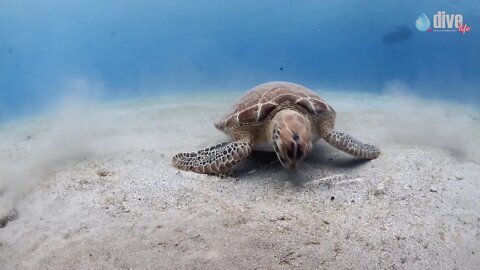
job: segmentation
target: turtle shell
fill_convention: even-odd
[[[222,119],[214,124],[220,130],[225,131],[239,124],[260,123],[266,120],[269,114],[278,106],[286,102],[297,104],[305,109],[309,113],[313,115],[318,115],[335,111],[329,105],[314,92],[303,86],[288,82],[269,82],[257,86],[248,91],[234,106],[232,111],[221,118]]]

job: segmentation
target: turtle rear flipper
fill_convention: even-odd
[[[347,134],[334,131],[330,131],[324,138],[328,143],[336,148],[354,156],[366,159],[376,159],[381,153],[379,149],[374,146],[369,144],[365,144],[359,141]]]
[[[179,153],[173,156],[172,162],[173,166],[179,169],[199,173],[218,175],[222,176],[230,174],[233,167],[235,165],[250,155],[252,151],[252,142],[244,140],[243,141],[229,142],[222,143],[196,152],[186,153]]]

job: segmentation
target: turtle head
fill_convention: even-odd
[[[307,155],[312,150],[311,131],[310,122],[304,115],[296,111],[288,109],[280,111],[273,117],[270,130],[271,130],[272,141],[273,147],[282,165],[288,169],[295,169],[298,165]]]

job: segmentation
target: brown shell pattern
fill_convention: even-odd
[[[334,110],[329,105],[314,92],[303,86],[288,82],[269,82],[255,87],[248,91],[234,106],[232,112],[227,114],[219,121],[215,123],[216,127],[221,130],[227,129],[241,123],[260,123],[280,104],[287,102],[295,103],[306,109],[311,114],[316,115]]]

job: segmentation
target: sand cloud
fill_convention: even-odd
[[[148,138],[148,128],[155,127],[156,121],[169,116],[152,113],[147,117],[139,117],[139,111],[145,108],[140,105],[120,108],[116,105],[98,102],[103,90],[100,84],[95,84],[79,79],[69,83],[63,99],[48,114],[29,120],[24,120],[22,124],[11,124],[0,127],[0,131],[3,135],[3,142],[0,146],[0,195],[0,204],[6,208],[55,170],[62,167],[70,161],[115,152],[123,152],[144,146],[148,148],[160,141]],[[419,145],[447,149],[457,158],[480,162],[480,116],[475,109],[461,105],[423,99],[414,96],[411,89],[399,82],[388,84],[383,94],[359,98],[357,94],[348,93],[344,95],[334,94],[326,97],[338,113],[338,126],[359,139],[364,139],[381,147],[397,144]],[[137,130],[142,130],[143,137],[134,137]],[[212,102],[210,97],[206,102]]]

